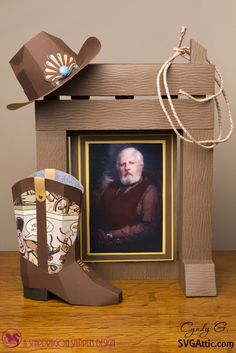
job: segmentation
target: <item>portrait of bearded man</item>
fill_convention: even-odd
[[[116,158],[116,168],[119,176],[118,180],[111,181],[103,191],[99,198],[96,211],[97,215],[97,222],[95,234],[95,241],[98,251],[119,252],[140,252],[153,250],[153,244],[160,246],[160,239],[157,239],[158,235],[158,223],[161,207],[159,193],[157,187],[148,178],[143,175],[144,165],[144,158],[142,153],[137,148],[131,147],[127,147],[120,150]]]

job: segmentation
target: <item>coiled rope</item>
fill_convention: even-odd
[[[169,90],[167,80],[167,72],[171,65],[178,56],[182,57],[189,61],[190,61],[190,48],[188,47],[181,46],[187,29],[186,27],[182,27],[178,44],[176,48],[174,48],[174,54],[168,59],[165,62],[158,73],[156,81],[157,89],[158,96],[161,107],[167,118],[172,128],[176,134],[181,139],[187,142],[195,144],[200,146],[206,149],[210,149],[214,148],[217,144],[225,142],[229,139],[232,134],[234,127],[230,106],[230,104],[223,86],[223,79],[219,69],[215,67],[216,76],[215,77],[215,81],[219,88],[218,92],[205,98],[197,98],[183,90],[179,88],[179,94],[183,95],[197,103],[202,103],[214,100],[217,109],[219,133],[217,139],[207,140],[196,140],[193,135],[189,132],[182,122],[177,113],[174,106]],[[227,108],[230,127],[228,134],[224,137],[222,137],[223,133],[222,122],[222,115],[220,105],[217,97],[222,94],[226,104]],[[161,86],[161,81],[162,75],[165,90],[169,105],[174,118],[170,116],[164,104],[164,103],[160,86]],[[184,132],[187,137],[184,136],[177,130],[180,129]],[[207,62],[212,65],[212,62],[206,57]],[[175,120],[178,124],[178,128],[175,127]]]

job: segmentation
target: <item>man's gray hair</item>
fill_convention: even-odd
[[[129,152],[131,154],[135,155],[135,156],[138,160],[140,164],[140,165],[144,166],[144,158],[141,152],[137,149],[133,147],[129,147],[127,148],[123,148],[125,149],[121,150],[117,156],[117,160],[116,163],[117,167],[118,167],[120,160],[121,155],[125,152]]]

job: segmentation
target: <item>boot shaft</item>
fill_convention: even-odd
[[[82,185],[74,178],[68,174],[58,171],[54,172],[54,177],[60,181],[48,179],[47,174],[45,179],[45,171],[36,172],[32,177],[20,181],[12,187],[13,192],[14,206],[20,254],[27,260],[51,274],[61,271],[69,252],[72,252],[79,229],[78,225],[80,213],[82,196]],[[77,186],[67,185],[70,183]],[[53,173],[49,173],[51,178]]]

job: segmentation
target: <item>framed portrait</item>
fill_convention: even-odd
[[[84,186],[84,196],[80,226],[80,244],[81,258],[88,262],[154,261],[173,260],[174,255],[174,149],[175,137],[171,134],[147,134],[130,133],[126,134],[92,135],[78,135],[78,176]]]

